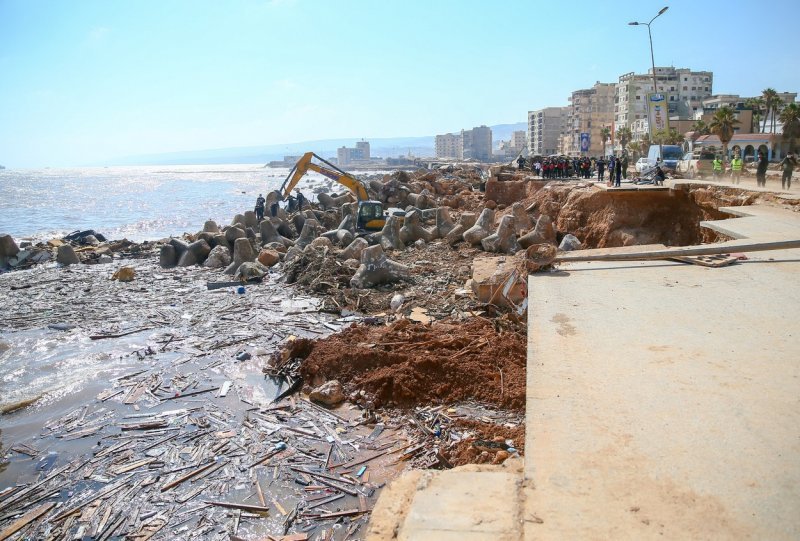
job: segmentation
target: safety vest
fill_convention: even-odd
[[[734,158],[731,163],[732,170],[736,171],[740,171],[742,170],[743,162],[740,158]]]
[[[712,162],[713,170],[717,171],[721,171],[722,169],[722,163],[720,160],[716,159]]]

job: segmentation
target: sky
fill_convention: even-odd
[[[772,0],[768,15],[759,13],[759,4],[735,0],[626,1],[380,0],[96,0],[0,0],[0,163],[8,167],[74,166],[111,162],[115,157],[178,151],[277,144],[330,138],[424,136],[478,126],[525,121],[529,110],[566,104],[571,91],[599,82],[615,82],[623,72],[644,72],[651,66],[646,27],[627,26],[630,20],[647,21],[667,4],[670,9],[652,24],[656,64],[714,71],[714,92],[757,96],[766,86],[782,91],[800,91],[796,41],[797,0]]]

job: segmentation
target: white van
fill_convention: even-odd
[[[675,171],[679,160],[683,157],[684,152],[682,146],[678,145],[650,145],[647,158],[649,167],[655,167],[656,163],[660,156],[662,164],[661,166],[664,171]],[[660,152],[663,147],[663,156],[661,156]]]

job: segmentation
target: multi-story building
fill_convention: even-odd
[[[449,134],[435,135],[435,154],[437,158],[444,158],[459,159],[463,156],[462,139],[460,134]]]
[[[343,146],[337,149],[337,162],[340,167],[349,165],[355,162],[370,161],[370,146],[369,142],[363,140],[355,143],[357,145],[353,148]]]
[[[559,153],[560,147],[560,136],[565,130],[568,107],[550,107],[534,111],[529,111],[528,116],[529,140],[529,153],[533,156],[544,156]]]
[[[518,131],[514,131],[509,142],[510,144],[510,148],[518,153],[527,147],[527,132],[522,130]]]
[[[565,153],[572,156],[581,156],[580,133],[589,133],[590,148],[584,155],[592,156],[601,155],[603,145],[601,132],[604,127],[610,128],[614,122],[614,106],[616,87],[615,83],[605,83],[597,82],[592,88],[574,91],[569,99],[570,103],[568,109],[565,134],[569,138],[564,147]]]
[[[686,68],[656,67],[655,71],[657,87],[654,91],[668,95],[668,110],[670,117],[693,118],[696,112],[702,110],[702,101],[712,96],[713,88],[713,73],[709,71],[693,71]],[[636,121],[647,118],[647,94],[654,92],[653,73],[652,69],[646,74],[627,73],[619,77],[619,81],[616,85],[616,98],[614,123],[616,131],[623,127],[633,128]]]
[[[492,157],[492,135],[491,128],[484,125],[468,130],[463,130],[458,134],[449,134],[437,135],[435,139],[436,158],[474,159],[484,161],[489,161]]]

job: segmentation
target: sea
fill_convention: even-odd
[[[290,169],[235,164],[231,165],[210,165],[0,170],[0,234],[9,233],[18,241],[38,242],[61,237],[69,232],[92,229],[113,240],[124,239],[140,242],[201,231],[205,221],[211,218],[221,225],[229,224],[234,215],[253,208],[257,197],[279,188]],[[0,309],[0,406],[41,395],[35,405],[8,415],[0,415],[0,486],[15,482],[18,472],[2,460],[9,446],[35,437],[44,423],[80,405],[109,384],[108,378],[134,369],[131,353],[147,346],[151,333],[141,333],[118,339],[95,341],[90,339],[91,329],[79,328],[65,333],[45,327],[15,330],[2,319],[16,315],[14,306],[2,305]],[[310,173],[297,186],[313,202],[319,189],[342,192],[343,188],[319,174]],[[36,282],[37,276],[37,268],[10,273],[14,283]],[[29,294],[53,295],[51,286]],[[55,442],[48,442],[48,449],[65,453]],[[364,176],[386,171],[364,171]],[[55,262],[44,264],[57,267]]]

